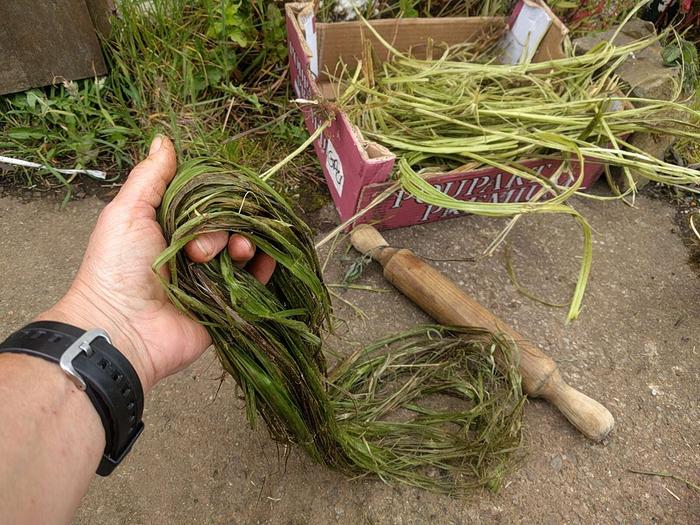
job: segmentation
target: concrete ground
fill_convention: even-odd
[[[560,363],[565,377],[572,385],[602,401],[616,417],[616,428],[604,444],[596,444],[579,435],[550,405],[532,400],[525,409],[525,438],[528,454],[521,469],[509,479],[500,494],[479,492],[466,502],[403,487],[391,487],[371,479],[349,480],[312,462],[299,451],[276,446],[262,428],[250,431],[231,379],[220,385],[221,371],[212,351],[188,370],[161,383],[148,398],[145,415],[146,431],[123,466],[111,478],[95,480],[75,519],[75,524],[405,524],[570,523],[579,524],[700,524],[700,494],[677,480],[633,474],[628,469],[665,472],[700,482],[700,356],[700,285],[673,223],[674,209],[664,202],[640,197],[635,209],[616,203],[581,201],[576,204],[595,229],[594,267],[580,320],[566,325],[564,310],[542,305],[520,295],[509,279],[500,254],[474,262],[435,262],[485,305],[535,341]],[[79,264],[91,227],[103,204],[94,197],[72,202],[61,212],[53,199],[28,200],[0,196],[0,339],[23,324],[62,295]],[[572,220],[547,217],[524,220],[511,239],[512,261],[524,286],[555,303],[565,301],[576,276],[581,238]],[[428,319],[397,292],[377,293],[355,290],[336,290],[342,298],[365,311],[364,321],[341,301],[337,301],[338,331],[327,346],[346,352],[362,343]],[[479,255],[504,223],[472,216],[439,223],[386,233],[390,242],[432,258],[457,259]],[[340,249],[331,258],[326,274],[328,283],[338,282],[349,265]],[[358,282],[378,288],[389,288],[373,263]]]

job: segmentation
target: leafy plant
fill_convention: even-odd
[[[229,39],[241,47],[247,47],[254,38],[253,34],[254,30],[249,14],[244,12],[247,10],[241,8],[241,1],[237,2],[223,2],[214,8],[214,18],[207,31],[207,36],[216,39]]]
[[[679,36],[678,39],[673,39],[662,49],[662,57],[666,66],[673,66],[680,65],[683,69],[683,74],[684,88],[689,92],[693,92],[700,89],[700,58],[698,54],[698,50],[694,43],[687,40]]]
[[[3,130],[0,147],[11,153],[49,165],[54,161],[63,162],[67,157],[75,167],[90,167],[99,164],[111,170],[120,169],[131,164],[133,149],[138,147],[140,136],[127,110],[112,107],[111,94],[107,79],[68,82],[42,90],[37,89],[4,97],[0,103],[1,114],[0,119]]]
[[[419,13],[415,6],[417,2],[414,0],[399,0],[399,7],[401,16],[408,18],[414,18],[419,16]]]
[[[275,162],[304,140],[304,127],[300,119],[276,120],[287,111],[290,97],[284,77],[287,61],[286,36],[281,1],[265,2],[218,0],[161,0],[145,9],[139,0],[123,0],[120,4],[120,17],[113,20],[113,32],[103,47],[110,71],[107,77],[66,83],[0,98],[0,147],[6,155],[62,167],[98,167],[108,172],[110,177],[119,177],[142,156],[148,142],[155,133],[161,132],[175,138],[182,158],[205,155],[261,166]],[[227,140],[248,130],[272,123],[265,129],[277,142],[257,134],[246,137],[246,148]],[[305,163],[315,165],[315,157],[308,155]],[[52,181],[40,173],[32,172],[41,180]],[[297,164],[290,164],[284,172],[297,169]]]

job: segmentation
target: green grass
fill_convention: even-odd
[[[164,133],[174,139],[182,159],[205,156],[262,168],[270,166],[304,141],[307,135],[299,112],[288,113],[291,94],[286,81],[286,38],[283,15],[283,2],[223,2],[219,0],[162,0],[147,11],[135,0],[123,0],[120,5],[120,18],[115,19],[111,38],[103,44],[110,71],[107,77],[71,82],[0,98],[0,151],[7,155],[60,167],[103,168],[113,180],[121,178],[145,152],[155,133]],[[281,175],[285,184],[292,186],[317,171],[314,157],[309,153],[287,167]],[[50,173],[31,172],[29,182],[51,186],[56,182]],[[241,137],[246,131],[271,123],[263,133],[252,133]],[[60,180],[63,185],[72,181]]]
[[[117,108],[111,101],[112,96],[109,78],[77,82],[69,82],[42,90],[33,90],[4,98],[0,103],[2,107],[1,121],[3,130],[0,148],[9,155],[50,165],[87,168],[104,167],[111,173],[131,165],[136,150],[141,150],[142,135],[126,108]]]
[[[287,53],[283,1],[232,0],[159,0],[146,10],[138,0],[120,0],[120,17],[114,20],[112,35],[102,46],[111,72],[104,78],[65,83],[0,98],[0,152],[6,155],[62,168],[88,168],[105,170],[111,180],[120,180],[145,153],[154,134],[163,132],[174,139],[182,159],[206,156],[265,170],[301,144],[307,135],[299,112],[288,113],[293,96],[286,77]],[[378,16],[437,16],[496,13],[507,10],[507,2],[475,0],[400,0],[376,3],[382,7]],[[303,184],[322,180],[316,158],[311,150],[284,168],[273,182],[293,196]],[[14,182],[42,187],[69,186],[76,180],[57,178],[54,171],[18,171]],[[324,1],[321,16],[332,14],[336,0]],[[263,127],[258,133],[247,132]]]
[[[120,17],[114,21],[111,38],[103,44],[110,72],[106,77],[66,83],[0,98],[0,152],[5,155],[63,168],[88,168],[105,170],[111,180],[120,180],[145,153],[149,142],[157,132],[173,137],[182,159],[207,156],[265,171],[302,143],[307,136],[300,114],[290,108],[291,91],[286,74],[287,52],[282,0],[267,1],[251,0],[159,0],[146,10],[138,0],[120,0]],[[505,14],[510,2],[491,0],[375,0],[364,9],[374,16],[448,16]],[[311,150],[285,167],[272,182],[292,196],[306,184],[322,184],[321,171]],[[69,186],[76,180],[57,177],[55,171],[17,171],[16,184],[44,187]],[[321,1],[320,18],[333,19],[337,0]],[[573,10],[572,2],[558,1],[551,3],[562,17]]]
[[[700,58],[696,44],[686,38],[690,33],[680,36],[674,33],[669,36],[664,44],[662,55],[665,65],[682,67],[683,76],[683,85],[685,92],[692,100],[689,105],[696,111],[700,110]],[[683,139],[676,142],[673,147],[675,151],[686,164],[696,166],[700,165],[700,145],[697,140]],[[699,120],[695,119],[692,124],[700,125]]]
[[[359,10],[365,18],[421,17],[474,16],[494,16],[503,15],[507,13],[511,3],[509,0],[394,0],[390,1],[378,0],[368,0],[366,4]],[[325,21],[337,21],[345,19],[345,12],[338,8],[339,1],[331,0],[321,0],[319,10],[319,18]]]
[[[422,326],[382,339],[345,357],[329,374],[325,354],[330,353],[320,336],[331,324],[330,295],[322,280],[322,271],[308,226],[296,216],[288,202],[257,174],[222,162],[186,161],[166,191],[157,216],[169,245],[153,264],[155,273],[167,267],[171,280],[162,282],[173,303],[208,329],[223,368],[236,380],[245,396],[248,420],[253,425],[262,418],[273,438],[283,443],[294,443],[320,463],[354,477],[372,474],[387,482],[399,482],[443,493],[463,495],[480,486],[498,490],[505,475],[518,463],[521,440],[523,397],[516,353],[511,342],[479,329]],[[192,265],[183,248],[197,234],[222,230],[243,233],[278,263],[268,286],[261,285],[250,273],[236,266],[226,251],[206,264]]]

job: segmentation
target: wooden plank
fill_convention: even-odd
[[[99,34],[108,37],[110,32],[110,16],[112,16],[116,13],[115,2],[112,0],[86,0],[87,6],[91,16],[94,26]]]
[[[106,74],[106,67],[90,14],[84,0],[13,0],[0,2],[0,19],[3,27],[0,33],[0,95],[55,83]]]

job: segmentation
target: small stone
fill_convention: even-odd
[[[563,463],[562,457],[559,455],[555,455],[550,461],[550,466],[556,471],[557,471],[561,470]]]
[[[329,223],[338,221],[338,214],[335,207],[331,201],[321,208],[318,212],[318,220],[321,222],[327,222]]]

